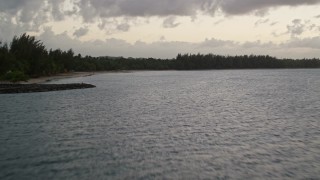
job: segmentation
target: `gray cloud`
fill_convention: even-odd
[[[19,34],[29,31],[38,32],[45,22],[49,22],[53,20],[63,20],[65,16],[61,6],[66,0],[57,0],[51,1],[47,0],[0,0],[0,20],[1,18],[0,27],[0,38],[13,37],[12,33]]]
[[[72,3],[72,8],[67,10],[63,8],[63,4],[67,2],[66,0],[0,0],[0,11],[10,15],[19,16],[19,20],[23,22],[30,21],[39,13],[39,10],[43,10],[50,14],[54,20],[62,20],[65,16],[76,15],[81,15],[86,22],[92,22],[96,17],[101,18],[119,17],[121,16],[138,17],[159,16],[163,17],[172,16],[193,16],[200,12],[213,15],[217,9],[220,9],[227,14],[235,15],[236,14],[243,14],[250,13],[254,11],[261,14],[264,10],[272,7],[285,6],[314,5],[314,4],[320,3],[320,0],[270,0],[266,1],[256,0],[181,0],[104,0],[85,0],[69,1]],[[43,16],[46,13],[42,13]]]
[[[308,29],[311,31],[316,28],[318,27],[314,24],[310,24],[312,25],[308,26]]]
[[[38,0],[9,0],[11,1],[5,0],[0,0],[0,12],[4,13],[5,15],[9,15],[10,17],[14,17],[16,18],[18,23],[27,23],[31,22],[35,20],[35,18],[39,19],[38,15],[39,16],[41,16],[42,21],[44,21],[48,20],[48,14],[51,14],[54,18],[56,15],[56,17],[60,16],[61,20],[64,16],[61,11],[60,6],[66,0],[56,0],[52,1]]]
[[[188,16],[194,18],[199,12],[205,14],[214,15],[217,9],[219,9],[226,14],[233,15],[250,13],[254,12],[258,15],[264,14],[268,8],[282,6],[314,5],[315,4],[320,3],[320,0],[270,0],[266,1],[256,0],[176,0],[74,0],[70,1],[64,0],[0,0],[0,16],[8,18],[14,18],[19,25],[23,25],[30,29],[37,29],[43,24],[50,21],[60,21],[69,16],[76,16],[81,17],[86,22],[100,22],[100,28],[104,27],[104,21],[107,19],[117,17],[146,17],[157,16],[167,18],[164,27],[174,27],[177,25],[173,20],[167,17],[176,16]],[[64,5],[68,2],[68,8]],[[123,26],[118,29],[123,30]]]
[[[122,23],[124,24],[120,24],[117,26],[117,30],[125,32],[129,31],[130,27],[130,25],[126,23]]]
[[[203,42],[199,43],[199,47],[210,47],[208,48],[217,47],[232,47],[236,45],[238,43],[236,43],[232,41],[228,41],[220,40],[213,38],[209,39],[205,39]]]
[[[160,41],[165,41],[166,40],[165,36],[161,36],[160,39]]]
[[[220,20],[219,20],[215,22],[214,21],[214,25],[217,25],[222,23],[226,20],[222,19]]]
[[[299,48],[309,48],[313,49],[320,50],[320,36],[316,37],[314,37],[302,39],[294,39],[289,42],[286,44],[284,45],[288,47]]]
[[[77,53],[81,53],[82,55],[103,56],[141,57],[168,58],[174,58],[179,53],[211,53],[225,55],[243,55],[247,54],[266,55],[266,54],[282,58],[309,58],[320,57],[320,36],[316,37],[303,39],[295,39],[279,45],[270,42],[268,43],[263,43],[259,41],[250,41],[243,43],[221,40],[213,38],[204,40],[203,42],[196,43],[173,41],[159,41],[152,43],[146,43],[141,41],[131,44],[123,40],[117,39],[111,39],[91,41],[85,41],[85,42],[75,39],[70,38],[66,33],[56,34],[50,29],[46,29],[46,31],[37,38],[42,40],[47,47],[55,49],[60,48],[64,50],[67,50],[71,48]],[[65,42],[62,45],[61,42]]]
[[[273,26],[279,23],[275,21],[275,22],[270,23],[270,26]]]
[[[181,24],[176,22],[176,17],[172,16],[168,17],[163,21],[163,27],[166,28],[174,28],[180,25]]]
[[[129,16],[144,16],[168,16],[172,15],[183,16],[190,16],[196,14],[197,11],[213,11],[217,7],[218,1],[216,0],[160,0],[162,1],[156,0],[99,0],[82,0],[76,4],[80,7],[80,13],[86,21],[90,21],[93,17],[100,17],[104,18],[108,17]]]
[[[10,21],[6,19],[2,18],[0,18],[0,41],[7,41],[5,42],[11,41],[13,36],[21,34],[27,31],[28,29],[29,28],[18,25],[14,24]]]
[[[269,19],[261,19],[257,21],[256,20],[255,25],[256,27],[262,24],[265,24],[269,22]]]
[[[236,15],[237,14],[244,14],[260,10],[267,9],[272,7],[285,6],[291,6],[308,5],[312,5],[320,3],[320,0],[269,0],[225,0],[220,3],[221,8],[225,13],[230,14]]]
[[[89,31],[88,27],[82,27],[78,29],[72,34],[77,37],[78,37],[78,38],[83,36],[87,34]]]
[[[292,25],[288,25],[287,27],[288,31],[286,31],[290,34],[291,34],[292,37],[295,37],[300,35],[304,32],[305,26],[305,25],[302,21],[301,19],[295,19],[292,21]]]
[[[320,0],[269,0],[267,1],[255,0],[187,0],[122,0],[80,0],[77,4],[80,10],[80,14],[82,15],[85,21],[91,21],[95,17],[100,17],[105,18],[109,17],[130,16],[136,17],[140,16],[144,17],[149,16],[194,16],[200,11],[209,14],[214,14],[217,9],[220,9],[227,14],[235,15],[238,14],[244,14],[254,12],[258,15],[262,15],[266,13],[269,8],[281,6],[289,6],[312,5],[320,3]]]
[[[112,30],[128,31],[133,24],[131,20],[138,17],[147,17],[156,16],[164,18],[163,27],[176,27],[178,24],[173,17],[182,16],[188,16],[193,18],[199,13],[214,15],[217,9],[222,12],[228,15],[239,15],[251,13],[258,15],[263,15],[271,8],[282,6],[314,5],[320,3],[320,0],[215,0],[77,0],[67,1],[74,3],[67,8],[63,5],[67,0],[0,0],[0,38],[9,41],[13,35],[18,35],[27,31],[39,32],[44,23],[52,21],[59,21],[63,20],[67,17],[74,16],[81,17],[86,22],[93,22],[99,24],[101,29],[108,29],[110,26]],[[82,42],[71,38],[65,33],[56,35],[50,30],[46,29],[44,33],[38,37],[50,47],[55,48],[73,48],[82,54],[99,55],[118,55],[138,57],[140,56],[149,57],[173,57],[178,53],[207,53],[212,52],[220,54],[268,54],[278,56],[284,56],[301,57],[301,51],[294,51],[292,54],[292,48],[306,48],[311,50],[302,52],[310,53],[302,56],[311,57],[320,56],[318,48],[316,54],[313,50],[317,47],[316,43],[319,43],[319,38],[299,39],[297,37],[310,27],[300,19],[287,26],[288,31],[292,36],[294,41],[280,45],[272,44],[272,46],[282,50],[277,50],[268,46],[271,44],[264,44],[258,41],[243,43],[214,39],[208,39],[200,43],[175,42],[161,41],[149,44],[141,42],[134,44],[130,44],[122,40],[113,39]],[[88,33],[85,27],[74,32],[74,37],[80,37]],[[127,17],[132,19],[120,21],[113,21],[117,17],[125,18]],[[310,26],[311,30],[315,30],[315,27]],[[320,15],[315,17],[320,19]],[[298,46],[299,42],[303,43]]]
[[[266,43],[262,43],[262,42],[258,40],[259,41],[247,42],[243,43],[241,46],[246,49],[252,49],[257,48],[264,49],[262,48],[268,49],[276,47],[276,45],[271,42]]]
[[[217,9],[221,9],[224,13],[232,15],[245,14],[255,12],[255,14],[260,16],[265,14],[269,8],[281,6],[288,6],[311,5],[320,3],[320,0],[270,0],[266,1],[256,0],[189,0],[123,0],[80,0],[77,4],[80,14],[86,22],[92,21],[95,17],[104,18],[117,17],[121,16],[140,17],[159,16],[163,17],[170,16],[195,16],[199,12],[213,15]]]
[[[28,4],[31,3],[36,2],[34,1],[15,0],[11,0],[9,1],[4,0],[0,0],[0,11],[3,12],[9,13],[12,14],[16,14],[17,12],[18,11],[22,9],[27,8]],[[43,3],[39,0],[39,1],[41,4]]]
[[[57,21],[59,21],[64,20],[66,16],[74,14],[76,11],[76,9],[70,10],[63,10],[61,6],[67,1],[64,0],[56,0],[52,1],[48,1],[49,5],[49,8],[51,11],[52,18]]]
[[[0,0],[0,17],[7,19],[9,19],[14,18],[16,23],[20,25],[22,24],[27,26],[31,26],[31,25],[35,26],[39,24],[42,24],[40,23],[47,20],[47,18],[46,11],[44,7],[45,3],[41,0],[32,0],[28,1],[18,0],[9,0],[11,1]]]
[[[131,18],[124,17],[126,18],[120,18],[100,19],[98,26],[99,29],[104,31],[109,35],[121,32],[128,32],[131,28],[133,26],[138,25],[141,23],[135,18],[129,17]]]

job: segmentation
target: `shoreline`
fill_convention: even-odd
[[[115,73],[131,73],[145,71],[182,71],[180,70],[113,70],[109,71],[101,71],[81,72],[73,72],[61,73],[50,76],[44,76],[36,78],[31,78],[24,82],[24,81],[17,82],[16,84],[41,84],[62,79],[72,78],[83,77],[91,76],[100,74]],[[204,70],[181,70],[184,71],[202,71],[221,70],[267,70],[265,69],[206,69]],[[312,68],[279,68],[281,69],[268,68],[273,70],[288,69],[314,69]],[[0,84],[11,84],[11,82],[5,81],[0,81]]]
[[[28,93],[45,92],[54,91],[60,91],[67,90],[80,89],[95,88],[96,86],[90,84],[80,83],[72,83],[68,84],[0,84],[0,94],[9,94]]]
[[[113,73],[130,73],[135,71],[127,70],[118,70],[116,71],[101,71],[83,72],[73,72],[61,73],[50,76],[43,76],[36,78],[31,78],[26,81],[22,81],[14,83],[7,81],[0,81],[0,84],[43,84],[54,81],[64,79],[71,78],[84,77],[96,75],[100,74]]]
[[[51,76],[47,76],[36,78],[32,78],[25,82],[12,83],[6,82],[0,82],[0,94],[9,94],[30,93],[43,92],[56,91],[69,90],[76,89],[80,89],[95,88],[96,86],[91,84],[81,83],[56,84],[50,84],[52,83],[47,84],[47,82],[50,82],[62,79],[72,78],[83,77],[91,76],[98,73],[92,72],[71,72],[67,73],[62,73]]]
[[[115,71],[101,71],[83,72],[76,72],[60,73],[55,75],[49,76],[45,76],[37,78],[31,78],[25,82],[19,82],[17,83],[24,84],[41,84],[57,80],[71,78],[84,77],[96,75],[100,74],[113,73],[127,73],[136,72],[132,70],[117,70]]]
[[[84,77],[91,76],[97,74],[96,72],[70,72],[66,73],[62,73],[51,76],[47,76],[36,78],[31,78],[25,82],[18,82],[21,84],[41,84],[57,80],[71,78]]]

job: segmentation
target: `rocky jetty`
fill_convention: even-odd
[[[75,89],[94,88],[95,86],[90,84],[80,83],[73,83],[71,84],[0,84],[0,94],[4,94],[23,93],[42,92],[55,91],[68,90]]]

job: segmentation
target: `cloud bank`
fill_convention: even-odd
[[[78,29],[72,34],[77,37],[78,37],[78,38],[83,36],[87,34],[89,31],[88,27],[83,27]]]
[[[181,26],[179,16],[195,18],[198,14],[204,14],[210,16],[215,16],[217,12],[224,14],[226,19],[229,16],[236,16],[249,14],[258,15],[264,14],[273,8],[284,6],[290,6],[290,7],[320,4],[320,0],[210,0],[0,0],[0,41],[3,40],[9,41],[14,35],[18,35],[25,32],[37,32],[39,35],[39,39],[44,41],[49,48],[59,48],[68,49],[72,47],[77,52],[97,56],[104,55],[142,57],[153,57],[170,58],[175,57],[177,53],[213,53],[226,55],[249,54],[268,54],[279,57],[286,57],[288,56],[301,58],[306,57],[320,57],[319,50],[320,38],[316,37],[300,38],[304,31],[310,29],[315,31],[320,28],[317,24],[308,24],[302,20],[296,19],[286,26],[287,32],[292,39],[281,44],[269,43],[262,43],[259,41],[238,42],[210,38],[198,43],[178,42],[163,39],[152,43],[146,43],[141,41],[131,44],[123,40],[109,38],[105,40],[94,40],[84,42],[74,38],[80,38],[90,33],[89,28],[92,24],[96,24],[101,30],[111,26],[120,32],[129,32],[135,24],[133,21],[137,18],[143,18],[158,17],[163,20],[162,27],[168,29]],[[60,22],[68,18],[80,19],[81,25],[73,28],[73,32],[58,34],[50,29],[46,28],[46,23],[55,22]],[[255,23],[256,26],[267,24],[274,27],[277,23],[265,17]],[[320,14],[315,14],[314,19],[319,19]],[[114,18],[121,18],[125,20],[118,21]],[[217,25],[224,20],[222,20],[215,24]]]
[[[38,30],[41,25],[53,21],[61,21],[68,17],[74,17],[81,18],[86,23],[102,22],[107,19],[121,17],[135,18],[136,17],[164,17],[164,27],[175,27],[178,25],[173,17],[185,16],[190,17],[194,17],[200,13],[214,16],[217,11],[219,11],[227,15],[241,15],[255,12],[266,11],[267,9],[282,6],[291,6],[312,5],[319,4],[320,0],[270,0],[266,1],[258,0],[0,0],[0,20],[5,22],[0,24],[4,25],[6,23],[8,24],[21,26],[22,29],[27,30]],[[118,29],[125,31],[130,30],[128,24],[119,25]],[[0,26],[1,29],[6,27]]]
[[[129,16],[137,17],[138,16],[142,17],[151,16],[191,16],[200,12],[208,14],[214,14],[217,9],[219,9],[225,13],[231,15],[246,14],[254,11],[263,10],[274,7],[285,6],[289,6],[312,5],[320,3],[320,0],[269,0],[265,1],[257,0],[160,0],[162,1],[156,0],[82,0],[76,4],[79,8],[79,13],[86,21],[90,21],[95,17],[100,17],[104,18],[108,17]]]
[[[179,53],[210,53],[224,55],[244,55],[248,54],[263,55],[269,55],[281,58],[309,58],[320,57],[320,37],[316,37],[301,39],[296,38],[281,44],[276,44],[271,42],[265,43],[258,41],[249,41],[242,43],[233,41],[229,41],[212,38],[196,43],[160,40],[160,41],[149,43],[138,41],[133,44],[128,43],[123,40],[113,38],[102,40],[85,41],[85,42],[75,39],[70,38],[66,33],[56,34],[50,29],[46,29],[44,33],[38,37],[48,48],[68,50],[71,46],[75,52],[85,55],[100,56],[113,56],[136,57],[142,57],[146,58],[150,57],[159,58],[174,58]]]
[[[320,1],[318,0],[226,0],[222,0],[220,6],[223,11],[227,14],[234,14],[232,15],[240,14],[244,14],[259,10],[262,10],[275,7],[284,6],[293,6],[308,5],[312,5],[320,3]]]
[[[20,22],[28,22],[38,15],[44,15],[48,13],[56,20],[62,20],[65,16],[76,15],[82,16],[85,21],[91,21],[98,17],[105,18],[127,16],[133,17],[168,16],[192,16],[200,12],[214,15],[215,11],[219,9],[226,14],[233,15],[244,14],[259,10],[282,6],[314,5],[320,3],[320,0],[270,0],[266,1],[258,0],[160,0],[81,0],[13,0],[0,0],[0,12],[3,13],[18,17]]]

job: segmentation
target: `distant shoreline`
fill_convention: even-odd
[[[54,81],[58,80],[71,78],[84,77],[91,76],[99,74],[116,73],[128,73],[146,71],[203,71],[222,70],[267,70],[265,69],[272,70],[291,69],[320,69],[318,68],[256,68],[258,69],[250,68],[247,69],[245,68],[243,69],[206,69],[198,70],[200,69],[194,70],[145,70],[120,70],[102,71],[82,72],[73,72],[61,73],[50,76],[43,76],[36,78],[31,78],[26,81],[22,81],[15,83],[14,83],[7,81],[0,81],[0,84],[43,84]]]

